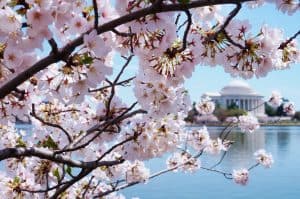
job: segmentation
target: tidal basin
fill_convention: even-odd
[[[300,126],[266,126],[261,128],[252,134],[244,134],[235,129],[229,138],[235,141],[225,157],[222,163],[217,169],[228,172],[232,172],[232,169],[247,168],[255,163],[253,153],[257,150],[263,148],[272,153],[274,159],[274,163],[270,169],[266,169],[260,166],[250,171],[249,185],[243,186],[237,185],[231,180],[226,179],[223,175],[202,170],[195,173],[190,173],[172,172],[151,180],[146,184],[142,184],[122,191],[127,198],[138,197],[142,199],[214,199],[218,198],[227,199],[300,199]],[[166,167],[165,162],[161,159],[156,159],[147,163],[151,167],[151,172],[155,172]],[[220,158],[220,156],[213,157],[202,155],[201,160],[202,166],[209,167],[215,164]],[[217,135],[224,128],[220,127],[208,127],[212,136]]]

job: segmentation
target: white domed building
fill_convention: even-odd
[[[251,113],[252,114],[259,117],[260,115],[261,117],[265,116],[264,96],[260,95],[245,82],[240,80],[234,80],[231,82],[226,86],[222,88],[220,92],[208,92],[203,94],[202,97],[204,98],[208,97],[217,104],[219,104],[221,107],[226,108],[233,104],[234,104],[239,108]]]

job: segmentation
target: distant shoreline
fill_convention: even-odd
[[[295,126],[300,126],[300,122],[279,122],[277,123],[261,123],[260,126],[270,127],[274,126],[285,127],[292,126],[290,127]],[[213,123],[204,123],[200,124],[189,124],[185,126],[188,127],[196,127],[205,126],[203,125],[210,127],[224,127],[228,126],[228,123],[219,123],[221,124]]]

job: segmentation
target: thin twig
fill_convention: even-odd
[[[279,49],[283,50],[287,45],[299,35],[300,35],[300,30],[297,32],[291,37],[286,41],[281,44],[278,49]]]
[[[60,129],[66,136],[68,140],[71,144],[72,141],[72,138],[68,132],[61,126],[57,124],[51,123],[46,121],[42,118],[37,115],[35,110],[35,106],[36,105],[32,104],[32,112],[29,114],[33,117],[39,121],[43,124],[48,126]]]
[[[117,85],[123,86],[131,81],[137,77],[135,76],[132,77],[127,79],[116,83],[115,86],[119,86]],[[90,89],[89,92],[97,92],[102,91],[111,87],[113,85],[106,85],[108,86],[104,86],[96,89]]]

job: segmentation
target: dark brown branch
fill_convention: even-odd
[[[218,32],[219,33],[225,31],[226,28],[232,20],[238,13],[241,9],[242,7],[241,3],[236,3],[236,7],[229,13],[229,16],[228,16],[223,24],[220,28]]]
[[[245,47],[240,44],[236,42],[230,37],[225,29],[227,29],[226,28],[234,17],[237,15],[240,10],[241,10],[242,6],[240,2],[238,2],[237,4],[236,2],[236,6],[229,14],[229,15],[216,33],[212,35],[213,38],[208,38],[208,40],[209,40],[213,39],[219,35],[217,34],[224,34],[224,35],[229,42],[233,45],[241,49],[245,49]]]
[[[175,25],[177,25],[179,21],[181,15],[180,12],[177,16],[175,21]]]
[[[186,10],[184,11],[187,17],[187,23],[183,38],[182,43],[182,47],[176,51],[181,52],[185,50],[187,46],[187,37],[191,27],[192,23],[192,18],[191,14],[189,10]]]
[[[279,49],[283,50],[287,45],[299,35],[300,35],[300,30],[296,33],[286,41],[281,44],[278,49]]]
[[[99,16],[98,9],[97,0],[93,0],[93,4],[94,16],[94,28],[97,28],[98,26],[99,20]]]
[[[79,181],[90,173],[93,169],[82,169],[82,171],[74,178],[67,183],[62,186],[56,190],[56,192],[49,198],[52,199],[57,199],[59,195],[65,191],[74,184]]]
[[[112,32],[119,36],[124,37],[131,37],[135,35],[135,33],[132,33],[128,32],[130,33],[125,32],[121,32],[116,29],[113,29]]]
[[[56,54],[58,53],[58,46],[56,42],[52,37],[49,41],[48,39],[48,42],[50,45],[52,49],[51,53]]]
[[[97,33],[101,34],[114,29],[118,26],[151,14],[166,12],[177,11],[184,11],[188,9],[207,6],[211,5],[230,4],[235,4],[250,1],[252,0],[200,0],[198,1],[193,1],[189,3],[185,4],[180,3],[168,4],[155,4],[155,3],[151,6],[128,14],[97,27]],[[71,53],[75,50],[75,48],[83,44],[83,33],[81,36],[75,39],[68,44],[62,48],[58,50],[57,54],[50,54],[19,74],[14,78],[10,80],[6,83],[0,88],[0,100],[6,96],[18,86],[35,74],[50,65],[67,59]],[[88,33],[92,30],[90,30],[86,33]]]
[[[184,27],[188,22],[188,20],[186,20],[179,26],[178,27],[176,31],[177,34],[183,26]]]
[[[84,168],[94,168],[102,166],[111,166],[122,163],[124,161],[122,160],[109,161],[93,162],[95,161],[87,162],[83,162],[78,160],[74,160],[67,156],[56,154],[53,152],[49,150],[37,148],[36,147],[24,148],[19,147],[17,148],[7,148],[0,150],[0,161],[11,158],[32,157],[38,157],[42,159],[46,159],[54,162],[59,163],[65,164],[73,167]]]

